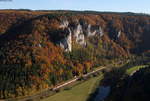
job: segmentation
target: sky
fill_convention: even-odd
[[[0,0],[0,9],[24,9],[41,10],[79,10],[83,11],[84,10],[101,11],[105,11],[122,12],[129,12],[142,13],[146,13],[150,14],[150,0]]]

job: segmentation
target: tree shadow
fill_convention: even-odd
[[[104,78],[101,80],[99,85],[95,91],[94,93],[90,94],[88,99],[86,100],[89,101],[94,101],[94,99],[98,93],[100,91],[98,91],[99,86],[106,86],[111,86],[111,91],[109,95],[105,100],[107,101],[107,100],[109,101],[111,99],[113,101],[121,101],[123,100],[124,92],[125,91],[129,81],[128,81],[130,78],[130,76],[126,73],[127,69],[128,69],[136,65],[142,65],[147,63],[148,62],[145,58],[145,60],[140,60],[140,62],[138,61],[132,61],[118,68],[114,67],[112,67],[112,69],[108,71],[104,71],[103,74],[104,72]],[[113,96],[117,96],[118,97],[113,97]],[[114,91],[118,91],[118,92],[114,92]],[[119,91],[118,90],[119,88]]]

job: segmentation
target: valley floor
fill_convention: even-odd
[[[96,85],[98,85],[100,80],[103,78],[102,74],[96,77],[91,78],[88,80],[80,84],[79,84],[74,87],[67,90],[60,91],[60,92],[54,95],[42,100],[43,101],[86,101],[90,95],[90,93],[91,95],[96,87]]]

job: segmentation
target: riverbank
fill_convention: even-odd
[[[103,76],[101,73],[99,76],[95,77],[93,77],[83,82],[78,84],[71,88],[68,87],[66,90],[63,90],[56,94],[47,98],[42,100],[43,101],[87,101],[88,97],[93,93],[94,90],[95,92],[95,87],[98,86],[99,82],[103,77]]]

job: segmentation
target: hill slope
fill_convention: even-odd
[[[15,11],[8,12],[0,11],[0,22],[2,22],[0,25],[0,74],[0,80],[1,78],[0,88],[1,98],[15,97],[20,96],[27,95],[48,87],[52,87],[57,84],[64,81],[69,79],[76,75],[81,75],[90,71],[92,67],[103,64],[116,58],[117,59],[130,57],[133,54],[141,54],[150,50],[149,40],[150,34],[150,17],[146,15],[140,15],[124,13],[105,13],[83,12],[57,12],[50,12],[50,14],[46,14],[49,12],[44,12],[36,11],[38,12],[26,11],[27,12]]]

